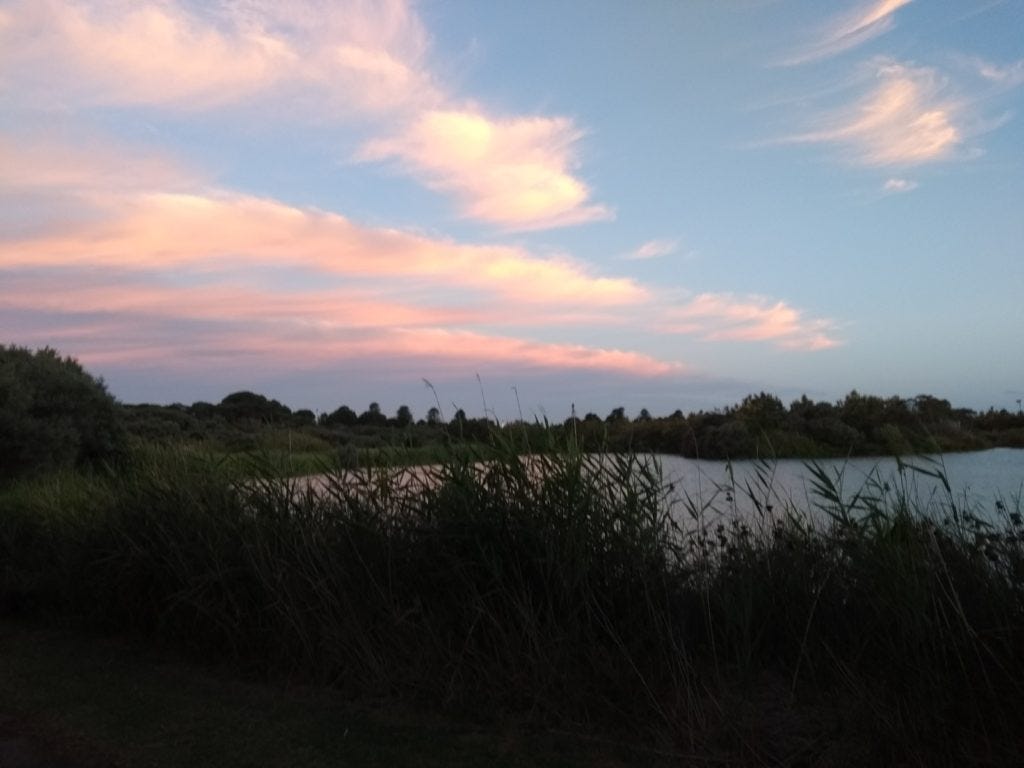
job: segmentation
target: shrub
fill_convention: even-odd
[[[84,371],[78,362],[49,348],[33,351],[15,346],[0,346],[0,479],[51,469],[92,464],[112,459],[122,451],[124,439],[119,407],[102,382]]]

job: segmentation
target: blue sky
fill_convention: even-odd
[[[758,390],[834,401],[852,389],[881,395],[931,393],[972,408],[1014,407],[1024,388],[1024,2],[935,3],[922,0],[525,3],[98,0],[0,0],[0,326],[6,343],[53,347],[77,357],[124,401],[192,402],[247,388],[318,411],[377,402],[389,413],[405,402],[421,415],[439,392],[443,405],[482,411],[479,377],[491,408],[503,417],[525,415],[649,408],[654,413],[724,406]]]

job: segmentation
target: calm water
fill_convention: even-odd
[[[778,460],[765,465],[750,461],[732,462],[732,481],[726,462],[683,459],[677,456],[663,455],[659,456],[665,480],[674,484],[674,495],[682,504],[685,497],[721,511],[733,506],[742,511],[752,512],[755,506],[748,496],[747,485],[762,505],[780,506],[787,501],[792,501],[802,508],[807,508],[806,500],[813,497],[810,475],[803,460],[794,459]],[[941,469],[948,480],[958,507],[963,508],[964,502],[979,516],[994,516],[998,500],[1011,510],[1020,502],[1024,488],[1024,449],[997,448],[985,451],[907,459],[908,463],[919,465],[930,470]],[[849,458],[817,461],[834,479],[839,472],[844,497],[848,499],[872,476],[894,489],[904,488],[933,512],[940,514],[948,507],[948,497],[939,480],[907,470],[900,474],[895,459],[880,457]]]

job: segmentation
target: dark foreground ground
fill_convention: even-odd
[[[683,755],[661,755],[566,734],[529,732],[512,723],[485,727],[448,721],[422,712],[398,711],[368,702],[356,705],[329,691],[279,683],[271,685],[248,682],[238,670],[200,667],[133,643],[44,626],[36,622],[0,616],[0,768],[136,768],[277,766],[295,768],[351,766],[605,766],[609,768],[666,764],[694,764]]]

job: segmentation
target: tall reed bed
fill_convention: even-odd
[[[1001,500],[994,522],[963,506],[947,486],[943,497],[919,500],[910,484],[873,478],[852,491],[819,467],[806,503],[777,498],[766,463],[750,485],[727,484],[701,496],[665,485],[656,461],[644,456],[587,454],[569,446],[524,458],[510,445],[493,447],[485,462],[463,455],[417,471],[386,466],[327,473],[316,482],[281,478],[273,464],[255,461],[247,481],[191,453],[143,452],[119,474],[106,477],[69,476],[12,487],[0,499],[0,605],[73,616],[100,627],[141,634],[203,658],[233,659],[254,669],[328,683],[364,697],[416,700],[490,718],[512,716],[553,727],[606,732],[654,743],[689,759],[751,765],[905,763],[993,764],[1014,757],[1024,729],[1024,564],[1019,499]],[[939,473],[942,467],[920,466],[905,473]]]

